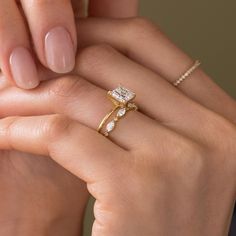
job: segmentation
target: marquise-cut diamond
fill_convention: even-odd
[[[106,127],[106,131],[109,133],[110,132],[115,128],[115,121],[114,120],[110,122],[109,122]]]
[[[136,94],[131,91],[125,88],[120,86],[121,87],[119,87],[114,90],[110,92],[110,95],[116,100],[121,103],[126,103],[134,99]]]
[[[126,108],[121,108],[117,113],[118,118],[119,117],[123,117],[126,113]]]

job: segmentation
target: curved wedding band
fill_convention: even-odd
[[[117,124],[120,120],[121,119],[126,116],[126,114],[130,111],[134,111],[138,110],[138,109],[137,105],[132,101],[135,99],[136,95],[135,93],[123,87],[120,86],[112,91],[108,91],[107,96],[112,102],[114,106],[114,108],[104,117],[99,126],[97,130],[98,132],[107,137],[108,137],[110,133],[114,130]]]
[[[191,76],[189,75],[192,75],[195,70],[201,65],[201,63],[198,59],[197,61],[195,61],[194,65],[182,75],[181,76],[181,77],[176,80],[173,84],[176,88],[177,87],[183,82]]]

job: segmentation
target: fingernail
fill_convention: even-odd
[[[55,28],[54,28],[48,32],[45,38],[45,52],[47,63],[49,68],[55,72],[60,73],[67,73],[73,70],[73,69],[75,65],[75,53],[74,48],[71,37],[69,33],[65,28],[61,27],[57,27]]]
[[[17,86],[23,89],[32,89],[38,86],[39,84],[39,79],[36,66],[32,56],[28,49],[27,49],[23,47],[18,47],[13,50],[13,51],[10,56],[10,62],[11,72]]]

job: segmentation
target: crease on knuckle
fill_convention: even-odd
[[[135,38],[136,41],[138,37],[139,40],[141,40],[144,38],[146,38],[155,33],[160,32],[159,27],[147,19],[142,17],[136,17],[138,18],[129,19],[125,27],[125,34],[126,34],[134,38]]]
[[[4,119],[6,122],[5,126],[1,129],[0,133],[4,133],[3,134],[5,137],[7,141],[7,145],[9,148],[10,149],[14,149],[14,145],[13,138],[14,130],[16,122],[17,121],[19,117],[15,116],[16,117],[12,117],[4,118]]]
[[[83,79],[81,77],[77,76],[76,77],[70,76],[71,77],[67,77],[60,79],[56,80],[54,84],[50,87],[48,91],[49,97],[52,97],[53,105],[55,104],[59,104],[60,105],[65,103],[67,104],[71,101],[73,101],[79,99],[79,97],[83,96],[84,93],[88,94],[93,86]]]
[[[168,142],[163,143],[162,148],[156,152],[152,162],[154,167],[158,172],[160,174],[167,177],[170,176],[182,176],[185,178],[187,175],[191,179],[195,179],[199,177],[203,172],[205,164],[204,159],[204,149],[199,144],[187,139],[183,137],[178,137]]]
[[[224,151],[235,150],[236,130],[236,126],[225,118],[220,116],[216,116],[214,115],[210,120],[208,123],[207,136],[209,136],[211,141],[210,146],[213,150],[214,147],[215,149],[220,151],[220,150]]]
[[[55,115],[51,117],[50,117],[44,125],[43,130],[43,131],[50,146],[56,143],[65,137],[67,137],[70,133],[70,129],[71,123],[72,121],[68,118],[64,116],[60,115]]]
[[[188,141],[181,145],[179,149],[176,153],[175,160],[175,164],[177,165],[179,164],[180,169],[184,176],[184,177],[188,176],[188,178],[192,178],[195,179],[200,177],[203,172],[205,168],[205,164],[206,164],[204,160],[205,153],[205,149],[201,146],[198,144],[192,141]]]
[[[86,73],[92,70],[96,70],[96,72],[102,67],[103,69],[103,65],[107,62],[111,61],[111,60],[116,52],[117,51],[110,46],[111,45],[104,44],[100,44],[98,45],[90,46],[82,50],[77,58],[77,67],[79,71],[79,72]]]
[[[210,145],[211,153],[216,154],[218,158],[217,158],[221,165],[224,165],[229,167],[229,169],[232,169],[236,171],[236,160],[235,156],[236,150],[236,144],[235,146],[236,140],[236,125],[234,124],[222,117],[219,117],[213,125],[212,123],[212,139],[213,141],[211,147]]]

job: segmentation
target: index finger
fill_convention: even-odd
[[[39,1],[27,0],[21,0],[22,5],[25,15],[27,19],[30,30],[35,48],[39,59],[42,64],[53,71],[59,73],[66,73],[70,72],[74,68],[75,62],[75,55],[77,47],[77,38],[73,11],[71,1],[69,0],[60,1],[56,0],[43,0]]]
[[[16,150],[33,154],[52,157],[56,162],[86,182],[97,180],[98,178],[102,178],[106,175],[114,173],[114,166],[121,166],[124,161],[129,159],[127,158],[123,158],[128,152],[108,140],[93,130],[75,121],[69,119],[64,116],[56,115],[51,115],[47,116],[21,117],[9,117],[4,119],[0,119],[0,150]]]

